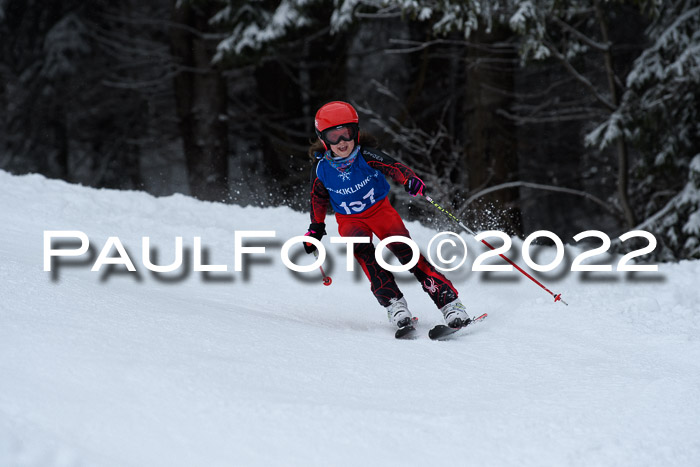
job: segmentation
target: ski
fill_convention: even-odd
[[[458,328],[452,328],[446,325],[437,325],[430,329],[429,334],[429,338],[432,340],[442,340],[463,329],[469,325],[475,322],[479,322],[487,317],[487,312],[475,318],[471,319],[464,325]]]
[[[395,339],[411,339],[415,337],[415,333],[416,329],[414,325],[419,318],[413,317],[409,325],[398,329],[395,333]]]

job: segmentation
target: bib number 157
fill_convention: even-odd
[[[367,203],[358,200],[349,203],[343,202],[338,205],[345,210],[345,214],[352,214],[353,212],[358,213],[364,211],[367,207]],[[374,188],[373,188],[361,198],[364,200],[369,200],[369,204],[370,206],[375,203],[374,194]]]

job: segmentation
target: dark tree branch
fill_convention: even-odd
[[[587,88],[596,99],[599,102],[612,112],[614,112],[617,108],[613,103],[602,95],[589,80],[575,69],[562,53],[558,51],[554,45],[548,41],[545,41],[545,46],[550,50],[554,57],[558,59],[569,73],[571,73],[573,77]]]
[[[583,197],[599,205],[616,218],[620,218],[620,213],[610,207],[610,204],[591,194],[578,190],[568,188],[521,181],[515,181],[501,184],[484,189],[470,196],[465,202],[465,206],[470,204],[477,199],[489,193],[505,189],[522,187],[570,194]]]
[[[559,18],[553,15],[552,20],[563,29],[571,33],[578,38],[591,47],[599,51],[605,52],[610,50],[611,44],[608,42],[604,43],[600,43],[590,38]]]

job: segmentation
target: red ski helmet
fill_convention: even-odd
[[[326,149],[328,149],[328,144],[336,144],[340,140],[332,137],[328,133],[336,129],[340,130],[346,126],[350,131],[339,137],[345,139],[349,138],[354,141],[356,145],[359,143],[359,118],[357,113],[353,106],[348,103],[341,101],[333,101],[322,106],[317,112],[315,118],[315,127],[316,133]]]

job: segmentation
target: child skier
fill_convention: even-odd
[[[326,234],[324,221],[329,203],[334,208],[340,236],[371,237],[374,233],[380,240],[392,236],[410,237],[401,218],[388,199],[390,187],[384,175],[402,184],[411,196],[423,195],[425,184],[411,169],[382,152],[370,147],[360,146],[358,113],[347,102],[335,101],[320,107],[315,118],[315,128],[318,139],[309,149],[310,156],[318,161],[311,173],[311,223],[306,234],[320,240]],[[371,290],[378,301],[387,310],[389,321],[401,329],[411,325],[412,316],[391,272],[379,266],[375,258],[375,249],[372,243],[354,244],[354,255],[370,282]],[[448,326],[458,328],[468,323],[469,317],[452,283],[436,270],[420,255],[418,263],[410,271],[417,279],[442,313]],[[405,243],[395,242],[387,246],[403,265],[412,260],[413,252]],[[306,253],[313,253],[317,247],[309,243],[304,243]]]

